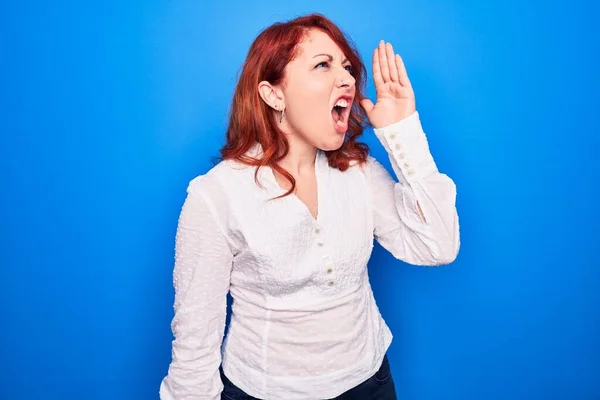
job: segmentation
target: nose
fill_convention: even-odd
[[[353,76],[350,74],[351,73],[344,68],[343,67],[343,72],[340,73],[337,79],[337,87],[351,87],[355,84],[355,80]]]

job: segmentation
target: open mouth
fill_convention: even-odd
[[[353,100],[343,97],[338,99],[333,108],[331,112],[336,131],[340,133],[345,133],[348,128],[348,120],[352,103]]]

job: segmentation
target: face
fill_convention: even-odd
[[[284,83],[273,90],[279,94],[277,106],[285,105],[285,111],[281,129],[288,134],[291,146],[295,143],[312,146],[327,151],[338,149],[343,143],[348,126],[348,119],[355,94],[355,80],[351,74],[352,66],[335,42],[325,33],[319,30],[311,30],[298,46],[297,57],[286,66]]]

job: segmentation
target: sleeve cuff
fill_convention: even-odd
[[[430,152],[426,136],[421,125],[418,112],[416,110],[413,114],[397,122],[382,128],[375,128],[374,133],[388,153],[392,166],[399,180],[410,183],[411,181],[415,181],[438,171],[436,164]]]

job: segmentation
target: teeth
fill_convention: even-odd
[[[335,106],[344,107],[344,108],[348,106],[348,101],[345,99],[340,99],[336,102]]]

